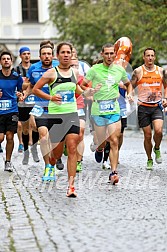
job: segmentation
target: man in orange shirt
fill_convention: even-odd
[[[163,112],[163,107],[167,107],[167,78],[163,72],[163,68],[160,67],[154,64],[156,58],[156,54],[154,48],[145,48],[143,56],[144,64],[135,69],[132,75],[131,82],[134,88],[137,87],[138,89],[138,115],[139,127],[143,129],[144,135],[144,147],[148,158],[147,165],[147,170],[152,170],[153,166],[152,151],[152,126],[154,131],[153,138],[155,144],[153,150],[155,154],[155,160],[158,164],[163,162],[162,161],[160,150],[160,146],[163,134],[162,135],[163,129],[163,121],[164,117]],[[162,98],[162,91],[164,87],[164,95]]]

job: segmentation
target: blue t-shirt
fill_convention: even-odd
[[[27,78],[30,79],[31,73],[33,69],[42,67],[42,62],[40,61],[37,62],[31,65],[29,69],[28,70],[27,74],[26,75]],[[55,67],[59,65],[59,61],[57,60],[52,60],[52,66]]]
[[[45,69],[47,68],[42,68],[42,66],[38,66],[40,67],[35,67],[31,72],[30,77],[29,79],[32,85],[35,85],[36,83],[48,69],[49,69],[51,68]],[[48,107],[48,105],[49,101],[34,95],[34,103],[37,105],[44,107]],[[40,89],[44,92],[48,94],[49,94],[49,89],[48,84],[46,84]],[[26,102],[29,97],[27,97],[25,101]]]
[[[14,112],[18,112],[18,108],[17,101],[16,91],[21,91],[22,89],[23,80],[21,76],[16,72],[13,69],[9,76],[4,76],[2,72],[2,70],[0,70],[0,88],[2,92],[2,96],[0,99],[0,114],[6,114]]]

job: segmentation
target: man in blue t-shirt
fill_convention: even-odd
[[[14,135],[17,131],[18,119],[18,109],[16,91],[22,91],[22,87],[23,81],[21,76],[11,68],[12,64],[12,57],[10,53],[6,51],[5,51],[1,53],[0,58],[0,63],[2,67],[0,71],[0,143],[2,143],[4,139],[5,134],[6,136],[6,152],[5,169],[3,170],[11,172],[13,171],[13,166],[11,162],[11,158],[14,146]]]

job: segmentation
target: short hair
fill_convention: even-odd
[[[104,52],[104,49],[107,48],[113,47],[115,46],[111,43],[107,43],[103,45],[102,48],[101,52]]]
[[[67,42],[61,42],[57,45],[57,49],[56,50],[57,54],[59,54],[61,47],[65,45],[69,46],[72,53],[73,45],[71,43]]]
[[[3,51],[0,55],[0,61],[3,55],[9,55],[12,61],[12,56],[10,52],[8,51]]]
[[[145,55],[146,51],[149,50],[155,51],[154,52],[155,55],[156,53],[156,52],[154,48],[149,47],[145,49],[143,54]]]
[[[54,54],[52,46],[48,45],[44,45],[40,47],[39,51],[39,55],[41,55],[41,50],[44,48],[50,48],[52,51],[52,56]]]
[[[45,45],[49,45],[53,48],[51,49],[54,49],[54,45],[53,42],[52,42],[49,40],[43,40],[40,44],[40,48]]]

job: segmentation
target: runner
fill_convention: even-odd
[[[6,155],[5,166],[4,170],[10,172],[14,171],[13,170],[13,165],[11,162],[11,158],[14,146],[14,134],[17,133],[18,115],[18,109],[16,91],[22,91],[22,87],[23,81],[21,76],[16,72],[12,70],[11,71],[12,61],[12,57],[10,53],[6,51],[5,51],[1,53],[0,57],[0,61],[2,68],[2,70],[0,70],[0,143],[2,143],[4,139],[4,138],[6,134]]]
[[[51,166],[49,162],[49,154],[48,123],[47,115],[48,111],[48,101],[44,99],[42,99],[36,96],[34,96],[34,100],[35,104],[33,108],[30,113],[31,115],[35,116],[34,127],[37,128],[37,129],[39,133],[40,143],[41,150],[45,164],[45,172],[42,178],[43,181],[54,181],[55,179],[55,171],[54,166]],[[31,74],[30,72],[29,80],[31,84],[30,87],[31,90],[36,83],[43,75],[48,69],[52,68],[53,50],[53,48],[49,45],[44,45],[40,48],[39,53],[40,57],[40,61],[43,65],[32,69]],[[49,94],[49,89],[47,84],[41,89],[47,94]]]
[[[163,122],[164,118],[163,111],[163,106],[166,107],[167,105],[167,77],[164,73],[163,68],[158,66],[154,64],[156,58],[156,54],[155,49],[151,48],[145,48],[143,55],[144,64],[135,69],[133,73],[131,82],[134,88],[137,87],[138,91],[138,115],[139,127],[142,128],[144,135],[144,147],[146,152],[147,158],[147,164],[146,168],[149,170],[153,170],[152,148],[155,154],[155,160],[158,164],[162,163],[162,159],[160,150],[160,146],[163,134]],[[152,142],[152,128],[153,126],[154,134],[153,132],[154,148]],[[162,94],[163,90],[164,88],[164,98],[162,98]]]
[[[19,50],[19,55],[21,59],[21,61],[19,65],[15,67],[16,72],[22,76],[24,82],[26,80],[26,76],[27,72],[31,65],[31,64],[30,60],[31,56],[30,48],[28,47],[21,47]],[[24,150],[24,146],[22,134],[24,134],[25,135],[28,130],[29,132],[29,128],[27,125],[29,122],[20,121],[21,116],[22,114],[27,112],[27,108],[22,107],[18,107],[19,113],[19,117],[17,133],[19,141],[18,153],[19,152],[23,152]],[[29,114],[29,111],[28,112]]]
[[[28,80],[32,74],[33,69],[38,68],[39,70],[42,66],[42,64],[41,60],[37,62],[33,64],[32,64],[28,71],[27,76]],[[46,45],[48,45],[52,47],[52,49],[54,49],[54,45],[52,41],[48,40],[43,40],[40,44],[40,48]],[[64,164],[62,162],[61,158],[57,160],[56,167],[57,169],[62,170],[64,168]],[[57,66],[59,63],[57,59],[52,59],[52,63],[53,67]],[[32,121],[31,119],[31,121],[33,125],[34,128],[35,124],[34,126],[35,123],[34,120]]]
[[[34,95],[31,95],[26,98],[26,100],[18,103],[19,115],[19,121],[21,122],[22,130],[22,138],[24,149],[22,164],[27,165],[29,161],[29,140],[30,122],[34,119],[30,118],[30,114],[29,114],[34,104]],[[30,49],[27,47],[21,47],[19,51],[22,62],[16,67],[16,71],[21,75],[24,81],[23,85],[23,89],[26,90],[29,84],[29,80],[26,77],[27,74],[31,66],[30,59],[30,54],[31,56]],[[39,162],[39,159],[37,149],[37,142],[39,138],[39,134],[36,130],[32,130],[32,141],[33,145],[31,147],[31,151],[33,158],[34,162]],[[17,150],[20,151],[20,149]]]
[[[75,92],[82,95],[83,91],[77,84],[78,72],[70,67],[70,63],[72,55],[72,50],[73,46],[67,42],[62,42],[57,45],[57,57],[59,61],[58,67],[48,70],[36,84],[33,89],[33,93],[38,96],[45,99],[50,100],[48,108],[49,110],[49,125],[50,131],[49,131],[52,144],[52,150],[50,160],[51,164],[55,164],[56,160],[60,158],[63,152],[64,145],[64,141],[66,142],[68,154],[67,160],[68,180],[68,187],[66,197],[75,197],[77,196],[74,185],[74,181],[76,173],[77,159],[77,147],[79,139],[79,133],[80,129],[79,124],[79,120],[77,112],[77,106],[75,96]],[[49,86],[50,95],[43,92],[41,89],[47,82]],[[92,95],[97,89],[90,89],[84,95]]]
[[[118,87],[121,80],[127,88],[128,97],[130,101],[132,101],[131,96],[132,88],[127,76],[126,72],[124,68],[118,64],[111,64],[114,62],[116,54],[115,55],[114,45],[108,43],[103,46],[102,49],[101,55],[103,59],[103,63],[99,64],[95,64],[87,73],[85,78],[82,83],[81,88],[86,89],[88,82],[92,81],[92,87],[94,88],[100,83],[101,87],[99,92],[95,93],[93,98],[93,102],[91,111],[91,115],[94,122],[94,126],[99,145],[95,153],[95,158],[98,163],[102,162],[103,156],[103,151],[106,144],[106,138],[110,144],[110,153],[109,155],[110,159],[110,163],[112,171],[109,176],[109,181],[113,184],[118,183],[119,179],[117,171],[118,159],[118,140],[120,135],[121,129],[120,113],[119,104],[117,100],[119,96],[119,91]]]

